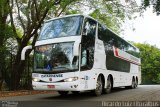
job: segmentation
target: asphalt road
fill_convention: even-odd
[[[70,94],[64,97],[60,96],[59,95],[59,94],[55,92],[55,93],[33,95],[25,96],[8,97],[0,98],[1,103],[0,106],[5,107],[6,107],[7,104],[16,105],[13,107],[69,107],[67,106],[74,107],[86,107],[84,106],[90,107],[107,106],[107,104],[111,104],[111,103],[115,106],[114,104],[120,104],[116,102],[118,101],[124,104],[124,102],[130,102],[135,104],[135,102],[141,102],[141,103],[151,101],[155,101],[157,102],[152,102],[152,107],[160,107],[160,85],[140,85],[137,89],[133,89],[117,88],[112,91],[113,92],[109,94],[105,94],[97,97],[93,95],[89,92],[81,92],[80,94],[76,95],[70,93]],[[151,107],[149,106],[147,105],[147,107]]]

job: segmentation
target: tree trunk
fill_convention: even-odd
[[[11,74],[11,90],[17,90],[19,88],[20,84],[20,82],[21,76],[25,68],[25,62],[27,61],[21,61],[21,55],[22,49],[27,45],[20,45],[20,47],[19,47],[17,52],[15,61],[14,62]]]
[[[0,92],[2,89],[2,85],[3,81],[2,76],[2,72],[0,72]]]
[[[4,46],[5,42],[5,37],[6,39],[5,34],[5,22],[1,20],[1,17],[0,20],[0,38],[1,36],[0,41],[0,90],[2,86],[1,80],[2,81],[3,81],[3,77],[4,77],[3,73],[5,70],[6,65],[5,62],[5,56],[6,58],[5,49],[5,44]]]
[[[2,86],[3,80],[0,80],[0,91],[2,91]]]

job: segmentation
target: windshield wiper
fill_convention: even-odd
[[[56,67],[56,69],[60,68],[64,68],[68,70],[71,70],[67,67]]]

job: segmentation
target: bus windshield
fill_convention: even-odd
[[[60,37],[71,36],[80,35],[81,28],[83,19],[83,16],[72,16],[70,17],[66,17],[53,20],[49,21],[45,23],[44,24],[41,30],[40,35],[38,39],[39,40],[51,39]]]
[[[62,72],[73,71],[78,70],[78,58],[75,56],[73,56],[73,47],[74,43],[72,42],[68,43],[59,43],[48,45],[41,46],[37,46],[35,49],[34,60],[34,68],[35,70],[33,71],[39,71],[58,72]]]

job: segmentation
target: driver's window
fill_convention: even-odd
[[[83,30],[83,35],[90,36],[94,36],[95,38],[96,28],[96,22],[94,20],[90,19],[86,19],[85,22]]]

